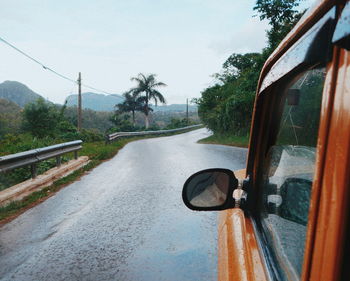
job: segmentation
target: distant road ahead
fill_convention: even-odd
[[[216,226],[217,212],[192,212],[183,205],[181,197],[182,186],[187,177],[198,170],[217,167],[229,168],[233,170],[244,168],[246,159],[246,149],[215,145],[196,144],[196,141],[209,135],[205,128],[180,135],[143,140],[130,143],[111,160],[100,165],[79,181],[70,185],[43,203],[29,210],[10,223],[0,228],[0,280],[85,280],[216,280],[217,255]]]

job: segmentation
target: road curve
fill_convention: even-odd
[[[127,280],[216,280],[217,253],[216,240],[216,223],[217,214],[213,212],[192,212],[184,207],[181,197],[182,185],[188,176],[201,169],[220,167],[234,170],[244,168],[246,159],[246,149],[215,145],[196,144],[196,141],[209,135],[206,128],[179,135],[136,141],[128,144],[111,160],[102,164],[76,182],[71,184],[41,204],[29,210],[0,229],[0,280]]]

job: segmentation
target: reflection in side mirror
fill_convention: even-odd
[[[196,210],[221,210],[234,207],[233,191],[238,185],[238,181],[231,170],[225,169],[209,169],[198,172],[190,177],[185,183],[182,194],[185,205],[191,209]]]

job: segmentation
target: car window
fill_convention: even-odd
[[[277,87],[279,89],[276,94],[281,98],[279,110],[276,110],[275,122],[278,124],[274,144],[269,147],[264,160],[262,185],[263,195],[259,206],[260,210],[262,227],[268,246],[277,268],[280,280],[299,280],[301,274],[304,252],[310,195],[314,173],[316,147],[320,115],[321,100],[325,74],[325,67],[318,67],[301,73],[287,82]]]

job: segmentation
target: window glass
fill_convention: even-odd
[[[289,83],[277,88],[283,91],[276,94],[282,94],[280,114],[281,113],[275,144],[268,149],[264,162],[263,173],[263,195],[260,204],[262,225],[269,247],[278,269],[281,280],[300,280],[304,251],[311,188],[314,174],[315,155],[320,114],[321,99],[325,75],[325,68],[315,68],[307,71],[299,75]]]

